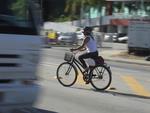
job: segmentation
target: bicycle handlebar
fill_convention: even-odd
[[[72,51],[71,49],[73,49],[72,47],[70,50],[71,54],[72,52],[75,56],[79,51],[80,50],[76,50]]]

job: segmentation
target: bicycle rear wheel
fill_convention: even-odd
[[[91,72],[90,75],[92,76],[91,79],[91,85],[97,90],[103,90],[107,89],[110,85],[112,80],[111,72],[109,68],[104,65],[98,65],[100,66],[96,66]]]
[[[57,71],[56,75],[57,73],[57,78],[60,84],[62,84],[62,85],[67,87],[71,86],[76,82],[77,78],[77,70],[74,65],[71,64],[67,62],[63,62],[65,63],[60,64],[58,68],[57,67]]]

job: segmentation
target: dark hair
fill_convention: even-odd
[[[92,32],[92,28],[90,27],[86,27],[82,30]]]
[[[83,28],[83,34],[86,35],[90,35],[92,31],[92,28],[90,27],[87,27]]]

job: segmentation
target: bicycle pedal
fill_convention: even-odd
[[[98,75],[94,74],[92,74],[93,77],[94,75],[94,77]]]
[[[88,75],[89,74],[84,74],[83,78],[85,79],[85,80],[89,78]]]
[[[86,81],[85,84],[89,84],[90,82],[91,81]]]

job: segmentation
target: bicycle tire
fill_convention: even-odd
[[[68,62],[63,62],[65,63],[62,63],[58,66],[56,76],[57,74],[57,79],[61,85],[68,87],[72,86],[76,81],[77,79],[77,71],[76,67],[72,64]]]
[[[91,71],[90,76],[91,74],[91,80],[90,78],[91,81],[90,82],[93,87],[97,90],[103,90],[107,89],[110,85],[112,80],[112,77],[110,68],[106,67],[108,66],[102,65],[101,65],[94,67]],[[98,72],[99,70],[99,74]]]

